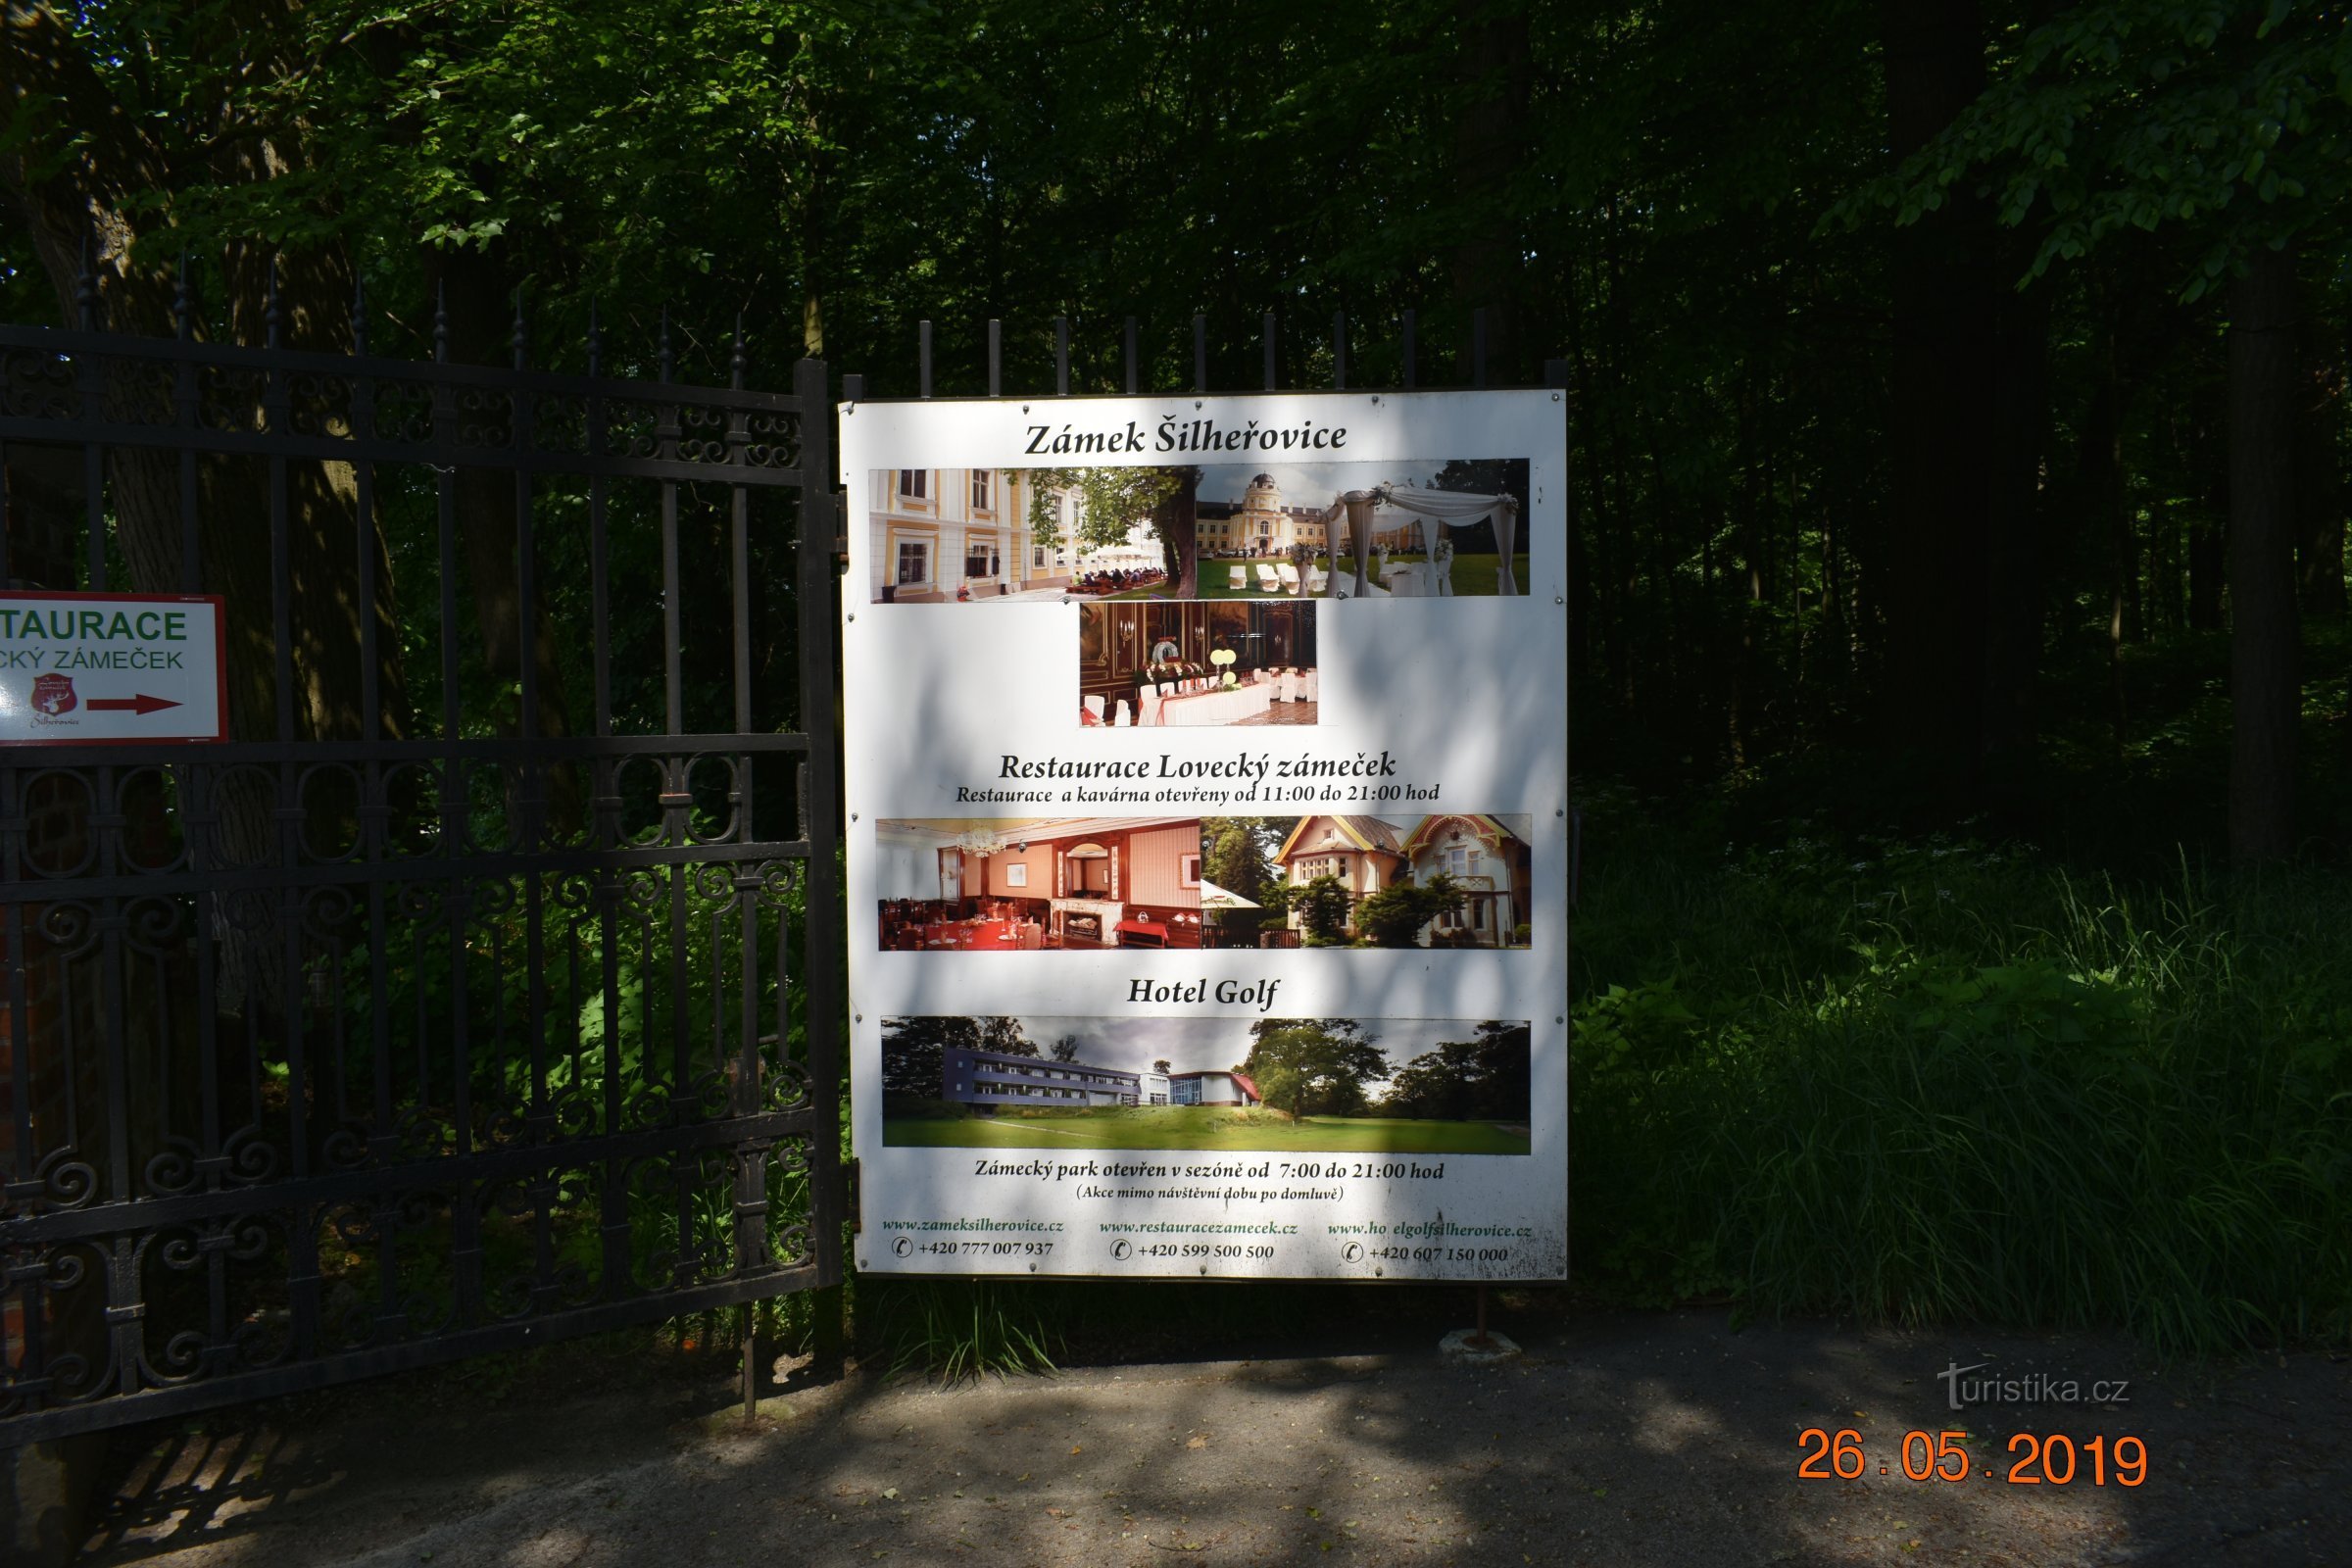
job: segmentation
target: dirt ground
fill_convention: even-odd
[[[1555,1314],[1501,1323],[1527,1353],[1486,1370],[1446,1364],[1424,1335],[1366,1355],[1116,1366],[948,1387],[864,1373],[765,1397],[757,1424],[728,1409],[730,1370],[718,1356],[666,1370],[558,1356],[521,1375],[493,1364],[368,1386],[125,1439],[120,1484],[82,1561],[176,1568],[340,1563],[482,1568],[973,1562],[1054,1565],[1281,1562],[1455,1564],[2352,1564],[2352,1363],[2320,1353],[2151,1371],[2112,1340],[1857,1333],[1819,1323],[1732,1329],[1722,1312]],[[2130,1380],[2124,1403],[1948,1406],[1946,1367],[1980,1364],[1967,1379]],[[2010,1437],[2065,1433],[2078,1448],[2072,1484],[2011,1482]],[[1957,1430],[1970,1458],[1966,1481],[1906,1480],[1903,1435]],[[1864,1473],[1856,1480],[1799,1478],[1808,1427],[1858,1432]],[[2088,1439],[2131,1435],[2146,1445],[2142,1485],[2093,1484]]]

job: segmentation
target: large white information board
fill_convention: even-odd
[[[0,744],[40,745],[218,741],[225,735],[225,669],[220,632],[221,602],[218,597],[35,592],[0,592]]]
[[[861,1168],[858,1266],[903,1273],[1544,1280],[1566,1274],[1568,860],[1564,411],[1556,393],[1512,391],[861,404],[841,410],[850,553],[843,629],[854,1145]]]

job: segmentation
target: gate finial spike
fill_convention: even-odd
[[[744,315],[740,310],[735,318],[731,357],[731,387],[739,390],[744,388],[748,367]]]
[[[658,345],[660,381],[666,383],[673,378],[674,361],[668,310],[665,306],[661,313]]]
[[[184,247],[179,254],[175,278],[173,301],[175,335],[182,342],[192,339],[192,315],[193,309],[190,254]]]
[[[351,327],[353,356],[365,356],[368,351],[367,302],[364,277],[355,273]]]
[[[591,378],[601,375],[601,326],[597,302],[591,299],[586,336],[586,347],[588,363],[588,373]]]
[[[527,327],[523,307],[523,293],[519,284],[514,294],[514,310],[511,330],[511,342],[514,369],[520,370],[527,368],[527,348],[528,344]]]
[[[432,330],[434,363],[447,363],[449,343],[448,315],[446,297],[446,282],[445,278],[436,283],[435,306]]]
[[[279,290],[279,265],[277,256],[272,254],[268,265],[266,289],[265,345],[274,350],[280,346],[282,324]]]

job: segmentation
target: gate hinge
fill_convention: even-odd
[[[860,1209],[858,1198],[859,1160],[853,1158],[844,1162],[842,1169],[843,1201],[850,1225],[851,1235],[862,1234]]]

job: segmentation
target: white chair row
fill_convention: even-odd
[[[1319,671],[1312,668],[1284,668],[1257,671],[1253,678],[1257,683],[1272,686],[1272,700],[1284,702],[1303,701],[1312,702],[1319,700]]]
[[[1113,708],[1105,697],[1100,694],[1088,694],[1083,697],[1085,711],[1084,722],[1089,725],[1117,727],[1130,726],[1138,722],[1149,723],[1151,718],[1136,719],[1127,699],[1118,699]]]

